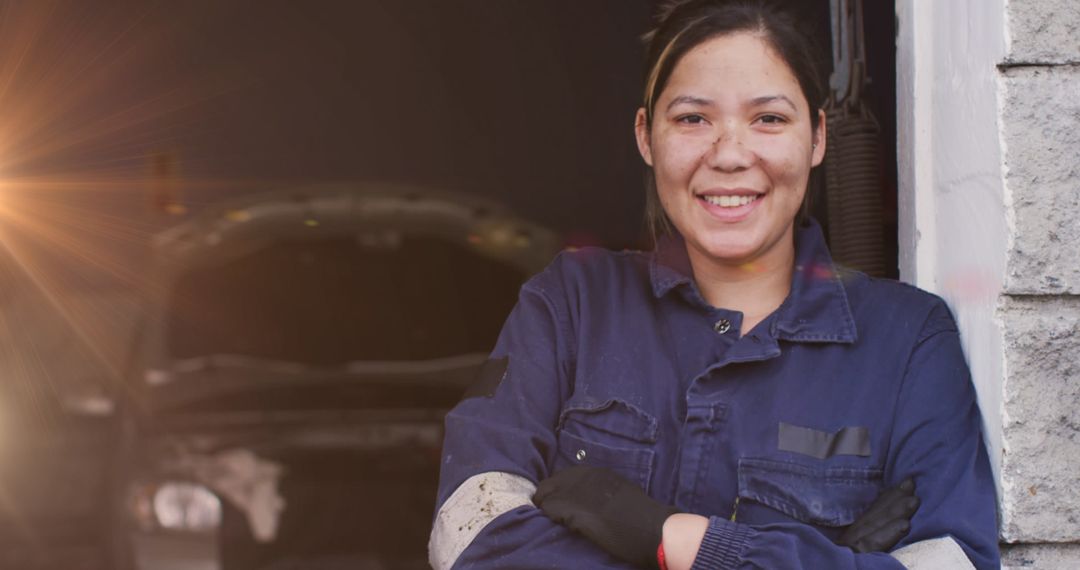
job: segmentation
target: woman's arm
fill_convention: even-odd
[[[835,544],[811,526],[799,523],[750,525],[721,518],[682,514],[657,518],[655,509],[619,507],[633,501],[622,500],[603,502],[581,499],[599,494],[600,489],[617,487],[612,483],[568,492],[580,496],[570,501],[551,490],[562,488],[563,472],[542,484],[536,500],[550,515],[589,536],[615,554],[624,550],[641,554],[645,549],[630,547],[648,542],[640,532],[636,541],[613,541],[608,538],[626,535],[631,528],[661,528],[667,563],[670,570],[729,568],[831,568],[998,568],[995,494],[981,434],[979,413],[953,321],[942,303],[931,312],[909,361],[898,397],[885,474],[886,482],[912,477],[922,504],[910,522],[910,532],[898,545],[904,548],[893,556],[881,553],[858,553],[848,547]],[[633,512],[654,513],[637,521]],[[602,505],[587,513],[589,502]],[[614,532],[606,527],[626,527]]]
[[[879,554],[857,554],[846,548],[836,546],[809,526],[798,524],[752,526],[711,517],[703,534],[701,518],[674,523],[690,532],[671,553],[681,565],[690,554],[696,558],[693,568],[905,568],[914,569],[942,567],[937,557],[967,558],[973,567],[981,569],[999,568],[995,491],[981,431],[981,419],[955,324],[943,302],[932,309],[908,362],[896,409],[885,476],[887,482],[912,477],[922,504],[911,521],[911,531],[897,546],[920,545],[897,557]]]
[[[551,519],[582,535],[614,556],[640,567],[680,570],[691,567],[697,558],[710,526],[710,519],[699,515],[682,513],[649,497],[638,484],[626,479],[605,467],[575,466],[559,472],[540,483],[533,499],[538,507]],[[919,506],[912,481],[907,480],[883,493],[837,539],[837,545],[859,553],[882,552],[892,549],[908,532],[911,518]]]
[[[565,308],[557,304],[549,293],[558,287],[551,268],[524,286],[517,305],[509,317],[492,354],[474,390],[447,415],[436,513],[428,555],[434,568],[550,568],[554,567],[629,568],[585,539],[552,522],[534,507],[531,500],[536,483],[549,475],[548,470],[556,451],[555,430],[562,403],[569,395],[573,370],[573,340]]]

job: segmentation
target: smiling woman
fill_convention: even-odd
[[[825,152],[823,111],[811,109],[792,70],[767,40],[754,33],[737,33],[713,38],[687,52],[671,72],[666,87],[655,102],[661,112],[639,110],[636,127],[639,148],[646,163],[653,168],[656,188],[666,217],[685,240],[691,261],[723,282],[739,281],[741,275],[775,273],[773,292],[758,306],[751,308],[751,318],[744,318],[744,328],[751,328],[782,302],[793,255],[793,221],[804,199],[810,170],[821,163]],[[719,307],[723,301],[724,291],[700,282],[706,300]]]
[[[447,416],[441,480],[429,555],[435,568],[796,568],[865,569],[998,567],[994,492],[974,395],[954,321],[944,301],[918,289],[835,266],[816,222],[802,214],[810,173],[825,157],[824,92],[811,46],[794,18],[762,0],[685,0],[671,4],[650,36],[645,98],[634,123],[638,147],[649,168],[657,243],[652,253],[587,250],[565,253],[525,285],[485,368],[489,377]]]

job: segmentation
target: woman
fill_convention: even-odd
[[[651,169],[650,208],[662,234],[653,253],[588,250],[561,254],[549,268],[526,284],[475,389],[447,417],[444,457],[430,557],[435,568],[470,568],[811,568],[998,567],[994,491],[980,430],[980,418],[953,319],[942,300],[907,285],[834,270],[818,226],[800,215],[811,169],[820,164],[825,152],[824,90],[810,50],[793,19],[759,1],[689,0],[666,12],[650,40],[645,100],[635,124],[639,150]],[[913,515],[912,480],[922,503]],[[904,554],[885,554],[898,540]],[[853,529],[867,541],[849,540]]]

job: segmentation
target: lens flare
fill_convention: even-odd
[[[185,138],[214,127],[199,115],[200,105],[239,88],[231,69],[220,65],[182,65],[185,28],[171,3],[116,2],[104,4],[73,1],[38,0],[0,4],[0,391],[29,422],[49,422],[63,396],[95,384],[117,386],[126,363],[140,298],[154,291],[146,268],[151,236],[195,209],[183,199],[186,192],[214,193],[223,189],[259,184],[251,180],[200,179],[184,172],[184,164],[198,163],[199,156],[183,155]]]

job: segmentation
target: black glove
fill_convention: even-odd
[[[865,513],[849,526],[836,542],[841,545],[847,546],[856,552],[885,552],[897,544],[910,531],[910,520],[920,504],[918,497],[914,495],[915,486],[909,477],[896,487],[887,490],[878,497]]]
[[[654,501],[636,484],[607,469],[587,466],[574,466],[559,472],[541,482],[533,498],[535,504],[551,519],[584,536],[617,558],[643,567],[658,568],[656,554],[662,539],[663,524],[669,516],[678,512],[676,508]]]

